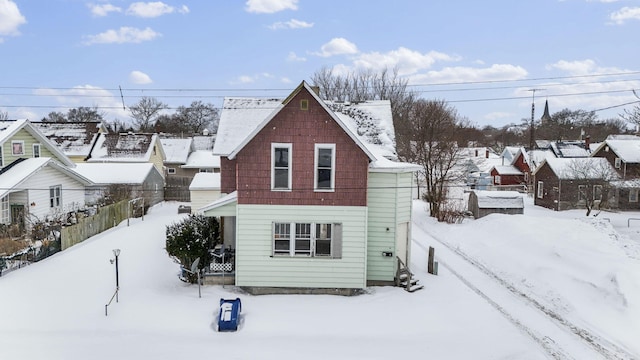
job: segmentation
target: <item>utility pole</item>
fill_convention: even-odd
[[[534,136],[535,122],[535,92],[537,91],[546,90],[544,89],[534,88],[532,89],[526,90],[532,92],[532,100],[531,115],[530,130],[529,149],[530,151],[534,149],[535,135]]]

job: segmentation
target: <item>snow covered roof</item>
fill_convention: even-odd
[[[92,162],[145,162],[149,161],[153,152],[157,138],[157,134],[146,134],[120,133],[118,134],[100,134],[95,146],[91,152],[90,157],[87,161]]]
[[[615,139],[607,139],[600,147],[607,146],[625,162],[628,163],[640,163],[640,138],[635,138],[633,139],[625,139],[621,140]]]
[[[214,145],[216,140],[216,134],[211,134],[213,135],[197,135],[193,136],[193,150],[213,150]]]
[[[44,167],[50,167],[55,169],[67,176],[71,177],[85,185],[89,185],[92,183],[90,179],[78,174],[48,157],[40,157],[36,158],[31,158],[19,159],[1,170],[0,175],[0,198],[11,192],[23,190],[17,187]]]
[[[591,153],[585,148],[584,143],[576,142],[551,142],[551,148],[557,157],[571,158],[584,157],[588,157]]]
[[[157,171],[152,163],[79,163],[73,170],[96,184],[102,185],[117,184],[142,184],[148,176],[151,171]]]
[[[536,149],[538,150],[532,150],[528,152],[529,156],[530,162],[529,164],[532,169],[533,170],[541,165],[546,159],[551,158],[556,158],[555,154],[550,150],[544,150]]]
[[[164,162],[171,164],[184,164],[187,162],[193,141],[193,138],[160,138],[160,143],[162,147],[165,157]]]
[[[389,164],[384,162],[381,158],[394,159],[398,158],[395,149],[395,137],[390,102],[386,100],[366,101],[358,103],[341,103],[321,100],[305,81],[286,99],[225,98],[214,148],[214,154],[233,158],[283,107],[283,101],[286,101],[302,89],[306,89],[318,102],[336,122],[363,150],[372,161],[370,169],[382,168],[390,169]],[[414,167],[410,164],[398,163],[393,166],[397,169],[401,168],[408,170]]]
[[[269,99],[229,97],[224,99],[219,124],[216,141],[213,150],[214,154],[219,155],[226,156],[232,153],[249,134],[256,129],[257,126],[274,111],[282,107],[282,99]]]
[[[500,209],[513,208],[524,208],[524,201],[521,193],[514,191],[489,191],[475,190],[474,193],[476,194],[479,208],[487,209],[488,208]]]
[[[31,122],[37,128],[50,140],[63,150],[62,151],[69,156],[86,156],[88,155],[95,140],[100,132],[107,132],[101,122],[67,122],[63,123],[57,122]]]
[[[184,168],[220,168],[220,156],[214,155],[211,150],[196,150],[191,153],[188,158],[185,164],[180,167]]]
[[[501,154],[502,157],[506,159],[509,163],[513,162],[520,148],[515,146],[506,146]]]
[[[189,187],[189,190],[220,190],[221,186],[220,173],[206,173],[203,172],[195,174],[195,175]]]
[[[497,165],[492,168],[495,169],[499,175],[523,175],[522,171],[519,170],[519,169],[512,165]]]
[[[587,158],[547,158],[545,161],[556,175],[559,179],[566,180],[581,178],[579,179],[592,179],[609,178],[610,181],[613,178],[617,178],[617,174],[612,166],[606,158],[598,157],[589,157]],[[542,163],[536,171],[542,168]]]
[[[57,160],[69,167],[75,166],[73,162],[68,157],[58,146],[50,140],[37,128],[27,119],[20,119],[22,120],[8,121],[0,121],[0,145],[11,138],[19,131],[23,129],[26,131],[44,146],[48,150],[54,155],[55,155]]]
[[[230,193],[199,209],[198,210],[204,213],[205,212],[225,205],[230,204],[237,202],[237,191],[232,191],[234,192]]]

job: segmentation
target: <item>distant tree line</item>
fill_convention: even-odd
[[[132,119],[131,123],[116,119],[112,121],[105,120],[105,113],[100,111],[95,107],[81,107],[69,109],[66,113],[54,111],[43,117],[41,121],[58,122],[103,122],[110,132],[162,132],[171,134],[190,135],[201,133],[206,129],[211,133],[216,133],[219,120],[219,111],[213,104],[200,101],[194,101],[188,106],[179,106],[174,113],[168,113],[169,106],[153,97],[142,97],[137,103],[130,105],[128,109]],[[0,121],[4,115],[8,119],[8,114],[0,112]]]

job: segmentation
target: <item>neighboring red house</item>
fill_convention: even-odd
[[[411,192],[413,172],[420,167],[389,160],[395,156],[393,124],[389,102],[335,103],[322,100],[310,86],[304,82],[285,99],[226,98],[223,106],[214,154],[221,156],[221,199],[200,209],[205,215],[222,217],[225,246],[235,249],[234,284],[255,293],[302,289],[319,289],[350,292],[374,284],[393,284],[398,278],[401,260],[405,265],[410,257]]]
[[[496,165],[491,168],[490,173],[494,185],[528,185],[530,181],[531,170],[529,164],[529,158],[525,149],[521,147],[515,153],[512,157],[510,163],[506,165]],[[505,149],[503,153],[503,158],[506,159],[505,154],[512,154]]]
[[[615,169],[622,180],[611,183],[616,189],[617,208],[621,210],[632,210],[637,211],[640,207],[640,137],[629,135],[609,136],[593,153],[592,156],[605,158]]]

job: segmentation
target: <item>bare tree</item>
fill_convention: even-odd
[[[455,170],[460,163],[460,149],[456,141],[456,130],[460,122],[460,117],[455,109],[442,100],[421,100],[416,100],[408,117],[411,133],[411,147],[410,158],[405,159],[422,165],[425,184],[424,198],[430,203],[430,216],[443,220],[441,211],[447,199],[449,185],[460,179],[461,173]]]
[[[637,129],[640,128],[640,105],[635,105],[631,110],[627,109],[624,109],[624,111],[620,116],[621,118],[630,123],[635,125]]]
[[[410,150],[409,141],[411,130],[408,124],[408,118],[413,102],[416,98],[416,94],[408,89],[408,80],[400,78],[397,68],[392,71],[385,69],[378,73],[368,70],[362,70],[344,75],[334,74],[330,68],[324,67],[312,74],[311,80],[315,86],[319,87],[321,98],[329,100],[359,102],[369,100],[389,100],[391,104],[392,115],[396,134],[396,150],[401,157]]]
[[[218,109],[212,104],[206,104],[201,101],[193,101],[189,107],[180,106],[177,110],[177,114],[180,119],[185,122],[188,130],[193,133],[202,133],[203,130],[211,127],[209,130],[214,133],[217,132],[217,128],[219,117]]]
[[[143,132],[152,131],[155,121],[160,114],[162,110],[167,109],[167,105],[153,97],[143,97],[134,105],[129,106],[129,110],[133,119],[134,124],[138,129],[136,130]]]
[[[99,111],[98,110],[97,106],[89,107],[82,107],[69,109],[66,114],[59,112],[50,112],[47,116],[42,119],[42,121],[55,122],[91,122],[95,121],[99,122],[104,121],[104,113]]]
[[[571,160],[564,171],[564,177],[574,180],[578,187],[578,199],[576,199],[578,203],[584,203],[586,210],[586,216],[590,215],[593,209],[600,209],[604,208],[608,205],[609,195],[611,188],[610,181],[620,178],[607,159],[596,157],[594,158],[576,158]]]

